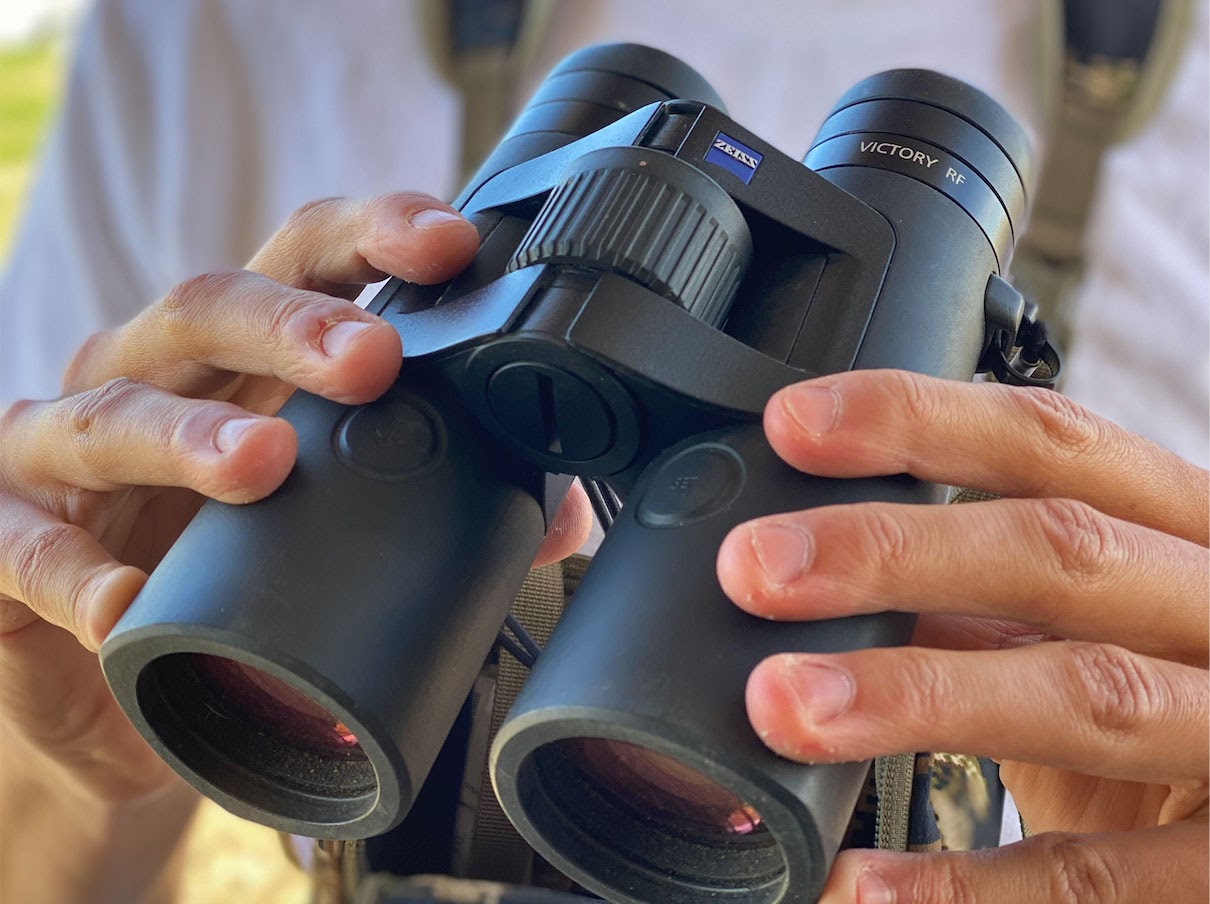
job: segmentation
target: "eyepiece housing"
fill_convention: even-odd
[[[1007,269],[1015,239],[1024,229],[1027,206],[1027,186],[1031,184],[1032,155],[1025,132],[998,103],[964,82],[928,70],[892,70],[868,78],[849,90],[828,115],[803,162],[818,173],[839,167],[858,166],[879,168],[903,174],[930,186],[958,203],[978,224],[992,246],[1002,270]]]

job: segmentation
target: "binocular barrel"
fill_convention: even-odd
[[[366,837],[390,829],[407,811],[466,696],[544,534],[544,517],[535,492],[540,477],[532,467],[497,455],[481,427],[440,388],[410,376],[373,404],[352,408],[298,392],[282,411],[299,433],[298,461],[283,487],[253,506],[207,503],[163,561],[103,648],[105,673],[136,726],[180,774],[233,813],[287,830],[322,837]],[[437,552],[462,548],[489,525],[496,540],[456,558]]]
[[[492,177],[512,167],[548,153],[610,125],[622,117],[652,103],[678,99],[694,100],[725,110],[725,106],[713,88],[692,68],[669,54],[641,45],[617,44],[586,47],[569,55],[552,70],[504,137],[468,183],[459,200],[464,201]]]
[[[969,382],[989,347],[990,287],[1006,269],[1025,214],[1029,153],[1023,133],[1004,110],[973,88],[935,73],[905,69],[868,78],[839,101],[801,165],[727,119],[711,86],[679,60],[649,48],[617,44],[578,51],[553,71],[457,202],[481,231],[482,249],[467,272],[442,288],[417,288],[392,279],[372,307],[400,330],[410,356],[396,385],[379,401],[352,409],[298,392],[281,412],[299,431],[299,461],[273,496],[245,507],[207,502],[102,647],[102,663],[117,700],[153,747],[192,784],[236,814],[294,833],[347,840],[385,832],[405,817],[454,723],[567,486],[554,473],[608,479],[625,503],[493,744],[489,769],[504,811],[537,852],[584,886],[614,902],[801,904],[817,899],[870,769],[868,762],[810,767],[779,758],[763,745],[745,718],[744,683],[761,659],[780,652],[829,652],[909,642],[913,617],[895,613],[799,624],[766,622],[732,606],[718,585],[714,561],[725,534],[748,519],[819,506],[867,501],[941,503],[946,489],[903,476],[839,481],[801,474],[778,459],[762,435],[760,412],[771,391],[807,376],[854,368],[898,368]]]
[[[616,902],[784,904],[816,900],[854,809],[870,764],[799,765],[780,758],[762,745],[745,719],[744,690],[747,676],[762,659],[778,652],[828,652],[908,643],[915,619],[897,613],[798,624],[772,623],[741,612],[723,595],[715,575],[715,555],[728,530],[750,518],[825,505],[860,502],[943,503],[945,489],[903,477],[831,481],[797,473],[773,454],[756,424],[691,437],[653,462],[634,488],[496,739],[491,772],[504,810],[541,854],[585,886]],[[853,89],[825,123],[804,162],[882,214],[895,228],[894,253],[855,360],[857,368],[890,367],[966,381],[972,380],[985,338],[984,292],[990,276],[1006,264],[1024,212],[1025,143],[1020,130],[997,105],[968,86],[932,73],[901,71],[875,76]]]
[[[101,660],[107,680],[127,715],[160,755],[196,788],[235,814],[292,833],[335,839],[360,839],[384,832],[404,818],[464,701],[541,543],[548,515],[561,499],[545,499],[545,475],[537,468],[504,453],[442,381],[410,361],[394,388],[380,400],[354,409],[297,391],[279,413],[298,431],[298,459],[287,481],[271,497],[242,507],[209,500],[174,545],[103,646]],[[650,103],[688,97],[717,104],[717,96],[697,73],[669,54],[631,45],[588,48],[568,57],[550,76],[477,177],[477,181],[584,136]],[[429,290],[392,281],[383,292],[425,294]]]

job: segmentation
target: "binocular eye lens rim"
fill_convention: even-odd
[[[220,710],[214,715],[226,719],[244,717],[261,723],[265,730],[279,734],[285,743],[291,743],[316,754],[340,760],[366,758],[355,733],[336,716],[303,692],[263,671],[233,659],[205,654],[192,654],[192,669],[198,679],[212,690],[218,699],[211,702]]]
[[[788,881],[787,850],[769,825],[767,809],[744,804],[745,796],[732,790],[737,783],[714,779],[696,766],[697,758],[644,744],[640,738],[597,738],[573,735],[554,738],[531,748],[514,769],[501,760],[495,764],[494,779],[506,811],[543,856],[583,884],[593,885],[617,876],[617,886],[595,891],[621,893],[627,900],[693,904],[705,899],[750,904],[773,904],[781,899]],[[605,786],[605,777],[584,756],[585,741],[599,740],[654,755],[654,762],[673,761],[687,773],[697,773],[704,786],[716,785],[757,816],[750,831],[734,831],[716,820],[708,825],[703,819],[678,821],[674,806],[653,813],[654,797]]]
[[[697,834],[704,839],[715,835],[732,846],[735,836],[754,837],[767,830],[758,811],[728,788],[681,761],[634,743],[595,738],[578,738],[560,742],[561,748],[577,770],[600,787],[602,793],[612,795],[620,804],[634,808],[651,820],[662,822],[672,831],[684,834]]]
[[[315,699],[319,696],[270,673],[268,664],[251,664],[225,650],[171,653],[153,659],[138,674],[136,689],[140,711],[158,740],[158,752],[183,766],[190,782],[234,812],[287,831],[331,838],[366,837],[391,827],[381,814],[383,770],[374,763],[382,758],[352,718]],[[322,734],[323,724],[330,723],[331,735]]]

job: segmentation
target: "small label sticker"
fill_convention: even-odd
[[[764,156],[722,132],[718,132],[704,158],[708,162],[718,165],[732,173],[744,182],[748,184]]]

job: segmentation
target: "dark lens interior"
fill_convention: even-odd
[[[343,760],[365,758],[360,745],[351,730],[320,705],[298,690],[262,671],[231,659],[201,654],[191,654],[193,668],[200,681],[209,685],[227,717],[255,722],[263,731],[276,734],[284,742],[318,755]]]
[[[750,835],[764,830],[759,812],[729,789],[682,762],[639,745],[608,739],[582,738],[562,742],[569,761],[589,779],[649,819],[660,822],[678,831],[688,831],[707,836]]]
[[[339,823],[358,817],[373,807],[377,786],[374,769],[357,737],[342,720],[301,690],[257,668],[224,657],[181,652],[162,657],[148,665],[138,679],[140,709],[164,745],[188,767],[222,792],[273,813],[304,821]]]
[[[594,738],[575,738],[553,742],[537,749],[519,773],[519,791],[533,825],[545,838],[557,838],[559,851],[588,873],[601,877],[625,876],[628,893],[642,899],[688,904],[704,900],[767,904],[780,899],[787,865],[781,848],[756,809],[723,783],[668,755],[633,743]]]

